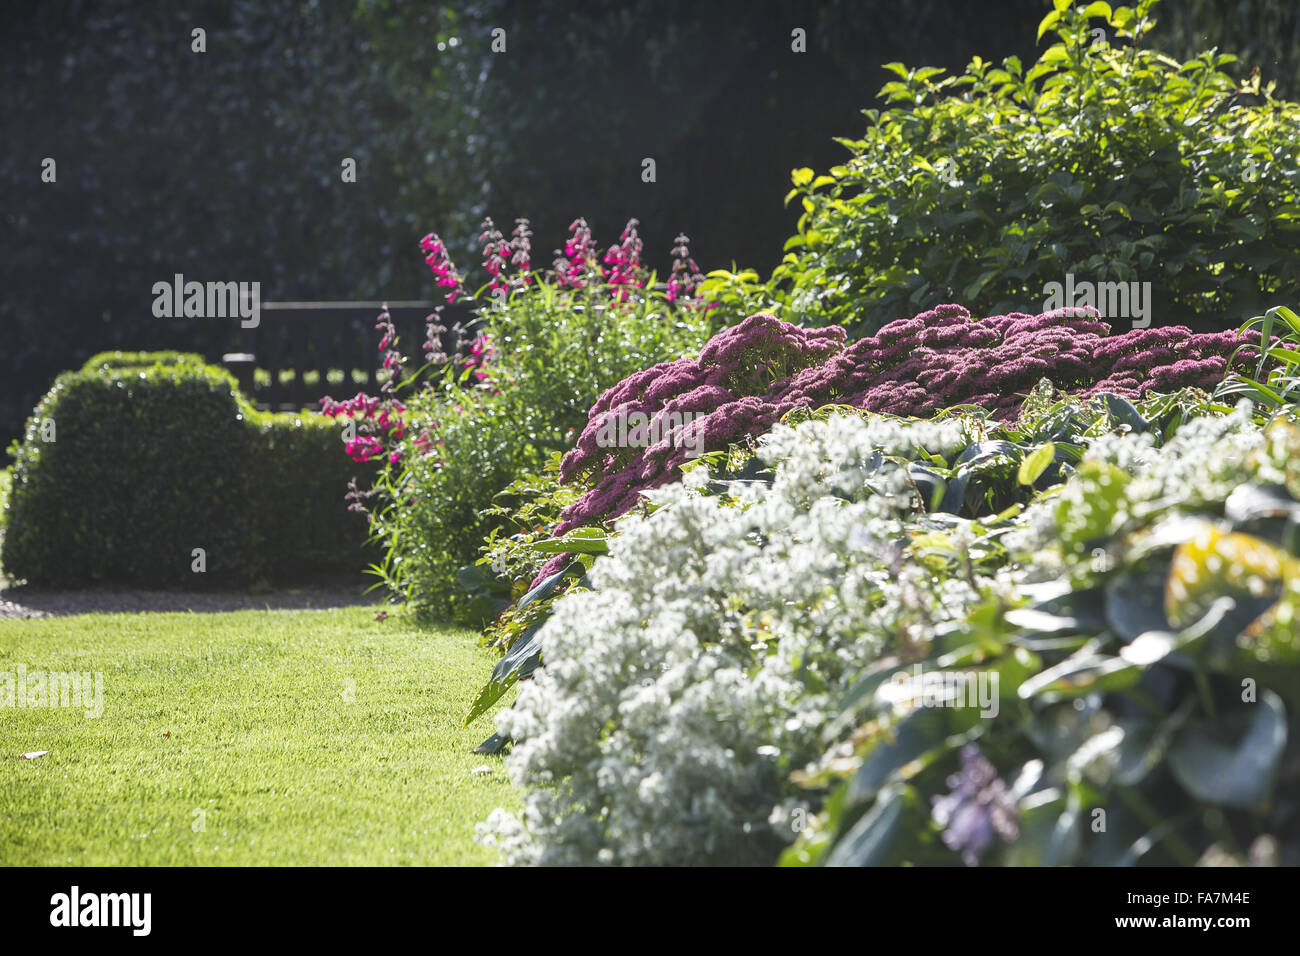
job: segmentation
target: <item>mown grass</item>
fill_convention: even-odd
[[[494,855],[472,843],[473,826],[495,807],[518,805],[499,759],[469,753],[491,730],[490,720],[464,729],[460,720],[491,659],[468,630],[421,630],[396,618],[376,623],[374,609],[352,608],[326,611],[252,611],[222,614],[101,614],[30,620],[0,620],[0,865],[277,865],[478,864],[495,862]],[[19,663],[29,671],[103,673],[103,713],[90,719],[81,708],[4,706],[4,674],[16,675]],[[49,755],[26,761],[19,754],[41,750]]]

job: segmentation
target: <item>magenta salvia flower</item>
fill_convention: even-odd
[[[486,388],[489,381],[489,373],[485,370],[492,360],[494,351],[487,333],[480,333],[471,344],[465,363],[466,367],[473,370],[471,374],[475,380]]]
[[[436,278],[439,286],[451,289],[446,296],[447,303],[452,305],[460,292],[462,285],[462,280],[451,260],[445,245],[436,234],[430,233],[420,241],[421,248],[426,254],[425,260]]]
[[[584,218],[578,218],[570,226],[570,237],[566,242],[562,256],[557,250],[554,265],[554,283],[557,288],[582,289],[598,271],[596,265],[596,246],[589,227]]]
[[[1235,332],[1195,334],[1185,327],[1143,329],[1113,336],[1095,309],[1067,308],[1037,315],[1018,313],[975,320],[961,305],[941,305],[930,311],[885,325],[877,334],[847,345],[842,327],[803,329],[767,315],[755,315],[711,338],[697,359],[664,362],[630,376],[603,394],[590,410],[588,424],[560,465],[563,482],[583,481],[589,491],[562,514],[554,534],[615,517],[631,509],[644,491],[676,480],[692,449],[711,452],[762,434],[791,410],[837,403],[900,416],[926,417],[957,404],[977,404],[991,410],[994,420],[1015,420],[1028,393],[1045,377],[1061,391],[1086,397],[1106,391],[1130,398],[1192,386],[1209,389],[1222,380],[1240,343]],[[649,447],[604,448],[597,439],[613,416],[643,413],[653,423],[681,422]],[[1235,358],[1239,368],[1256,360],[1259,351],[1245,347]]]
[[[405,358],[398,348],[398,335],[388,307],[385,302],[377,319],[375,328],[382,333],[378,349],[384,356],[381,366],[391,373],[381,390],[385,392],[393,392],[398,382],[406,376]]]
[[[436,365],[444,365],[449,359],[442,346],[442,335],[447,332],[447,327],[441,323],[443,306],[439,305],[434,312],[426,317],[426,337],[423,348],[427,362]]]
[[[339,402],[326,395],[321,400],[321,413],[331,417],[345,416],[357,422],[357,437],[346,443],[346,451],[354,461],[365,462],[384,454],[384,442],[399,443],[406,432],[406,423],[403,417],[407,409],[401,402],[391,398],[381,399],[358,392],[356,397]]]
[[[356,462],[365,462],[383,454],[383,444],[377,439],[371,436],[359,436],[346,444],[346,450],[349,456]]]
[[[625,301],[628,294],[627,289],[621,287],[641,285],[641,261],[642,243],[637,233],[638,220],[634,218],[629,220],[620,237],[620,243],[609,248],[603,260],[607,267],[604,271],[604,280],[612,289],[611,295],[617,301]]]

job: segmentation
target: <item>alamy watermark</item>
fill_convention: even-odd
[[[1074,273],[1068,273],[1064,284],[1055,281],[1046,283],[1042,292],[1049,297],[1043,303],[1043,312],[1070,307],[1095,307],[1103,319],[1130,319],[1134,329],[1148,328],[1151,323],[1151,282],[1094,282],[1086,280],[1075,283]]]
[[[996,672],[967,672],[944,670],[926,670],[918,663],[913,666],[910,676],[905,670],[895,673],[878,692],[879,697],[899,710],[920,707],[978,707],[982,718],[996,718],[999,712],[999,685],[1000,675]]]
[[[176,273],[172,282],[163,281],[155,282],[151,289],[155,297],[152,309],[156,318],[241,318],[241,328],[256,328],[260,323],[260,282],[211,282],[185,281],[183,274]]]
[[[102,672],[60,672],[28,671],[24,664],[18,664],[15,671],[0,671],[0,707],[20,708],[63,707],[85,708],[85,717],[92,719],[100,717],[103,712],[103,692],[104,676]]]
[[[706,416],[706,412],[669,412],[656,415],[653,419],[644,412],[636,411],[629,412],[625,406],[602,420],[596,436],[597,445],[602,448],[645,448],[669,438],[673,447],[685,447],[692,458],[703,454],[704,435],[702,427],[688,428],[693,422]]]
[[[68,893],[57,893],[51,896],[50,925],[54,927],[129,927],[135,937],[148,936],[151,931],[151,893],[104,893],[82,892],[79,886],[73,885]]]

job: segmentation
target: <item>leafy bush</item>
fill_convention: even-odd
[[[83,364],[82,371],[91,371],[110,368],[118,369],[139,368],[147,368],[157,364],[191,364],[200,365],[207,364],[200,354],[174,351],[164,351],[124,352],[119,350],[101,352],[94,355]]]
[[[1088,442],[1115,428],[1140,428],[1157,436],[1172,434],[1184,421],[1205,409],[1206,394],[1191,389],[1143,404],[1146,416],[1121,396],[1103,392],[1085,404],[1073,398],[1059,398],[1050,382],[1043,379],[1026,400],[1023,413],[1016,423],[990,421],[979,409],[969,407],[941,415],[935,420],[952,419],[961,429],[960,453],[948,458],[932,453],[917,460],[893,460],[905,473],[902,480],[923,511],[975,517],[993,514],[1028,503],[1034,489],[1042,490],[1059,481],[1081,457]],[[550,538],[546,530],[557,525],[556,514],[573,501],[574,491],[556,483],[556,476],[549,467],[543,476],[529,476],[511,488],[525,498],[511,517],[523,529],[508,539],[490,536],[480,563],[513,571],[512,580],[533,578],[529,591],[485,630],[485,642],[503,655],[474,702],[465,723],[474,720],[519,680],[528,677],[542,661],[540,631],[556,601],[574,587],[592,587],[586,574],[597,555],[608,554],[610,540],[618,534],[618,524],[610,519],[611,529],[581,528]],[[706,487],[723,496],[732,485],[772,480],[756,453],[754,441],[749,439],[721,451],[706,453],[686,468],[707,468],[712,477]],[[780,424],[794,426],[810,419],[826,421],[837,415],[862,412],[847,406],[827,406],[812,413],[799,407],[783,416]],[[502,740],[499,735],[491,742],[493,751]]]
[[[1065,394],[1135,396],[1189,387],[1214,388],[1230,366],[1245,369],[1260,353],[1233,331],[1198,335],[1183,327],[1143,329],[1108,337],[1109,325],[1097,320],[1096,310],[1063,309],[1036,316],[1017,314],[975,320],[960,306],[944,305],[913,318],[890,323],[877,333],[846,346],[842,328],[805,330],[768,316],[756,315],[710,339],[697,361],[683,359],[658,365],[631,376],[604,394],[595,405],[575,449],[564,458],[561,477],[590,489],[564,513],[555,535],[627,512],[644,492],[680,478],[680,467],[692,457],[761,434],[792,410],[838,403],[898,415],[928,416],[942,409],[967,404],[986,407],[995,419],[1015,418],[1027,394],[1044,378]],[[607,437],[615,423],[633,415],[645,417],[650,438],[611,448]]]
[[[109,580],[171,585],[194,581],[192,548],[206,549],[208,580],[246,580],[257,539],[247,513],[253,485],[253,451],[242,415],[244,410],[233,379],[216,368],[177,364],[71,372],[61,375],[33,412],[17,452],[3,560],[8,575],[42,585],[73,586]],[[42,441],[42,428],[48,422],[54,426],[53,441]]]
[[[692,299],[693,269],[674,270],[674,282],[666,292],[654,291],[654,276],[642,267],[635,219],[602,257],[584,221],[575,221],[565,249],[549,272],[532,269],[530,233],[523,219],[507,241],[488,220],[482,235],[488,284],[471,294],[437,236],[422,241],[431,270],[450,301],[466,295],[478,302],[480,361],[447,361],[435,349],[437,316],[432,316],[425,354],[440,373],[406,372],[407,360],[388,325],[380,345],[396,375],[393,397],[330,404],[329,410],[364,422],[354,449],[362,459],[380,459],[381,472],[365,498],[375,535],[384,545],[384,557],[375,568],[393,592],[422,614],[452,616],[480,624],[502,609],[510,598],[509,586],[477,561],[481,545],[501,521],[491,510],[496,495],[518,478],[542,466],[548,455],[568,449],[572,432],[581,427],[593,402],[613,383],[664,358],[699,348],[704,323]],[[686,260],[684,236],[678,246]]]
[[[343,458],[337,430],[329,419],[313,414],[275,415],[253,411],[225,371],[181,358],[171,364],[93,364],[89,369],[62,374],[34,411],[16,455],[2,558],[8,576],[41,585],[72,586],[110,582],[154,586],[245,583],[327,569],[360,568],[365,519],[346,510],[344,498],[352,468]],[[193,569],[195,548],[203,548],[206,568],[201,578]]]
[[[1211,51],[1185,64],[1138,45],[1153,23],[1153,0],[1113,9],[1100,1],[1083,8],[1058,0],[1038,30],[1059,35],[1030,69],[1011,56],[999,68],[976,57],[962,76],[944,77],[942,69],[885,65],[898,76],[880,91],[890,108],[865,110],[869,125],[863,137],[840,140],[851,156],[822,176],[807,168],[795,170],[790,195],[805,211],[767,288],[751,274],[712,273],[704,293],[737,317],[780,304],[782,317],[800,324],[842,324],[858,335],[939,303],[959,301],[984,314],[1044,309],[1046,285],[1073,275],[1095,282],[1148,282],[1157,322],[1218,330],[1300,292],[1300,269],[1292,252],[1300,235],[1297,146],[1300,136],[1300,105],[1274,100],[1256,75],[1239,89],[1221,68],[1234,58]]]
[[[368,528],[364,514],[348,507],[345,499],[353,481],[370,481],[375,473],[374,465],[350,465],[342,455],[339,428],[330,418],[312,412],[276,413],[254,411],[245,413],[254,446],[253,487],[249,503],[260,539],[255,566],[272,579],[303,578],[320,571],[357,572],[378,555],[367,542]]]
[[[11,467],[0,468],[0,535],[2,535],[7,522],[8,506],[8,500],[12,482],[12,472]]]
[[[652,513],[627,515],[588,572],[591,587],[571,589],[539,632],[547,658],[496,725],[516,742],[506,766],[527,792],[522,816],[497,811],[479,833],[514,863],[771,863],[784,851],[786,862],[1190,862],[1225,846],[1272,845],[1285,862],[1296,854],[1294,806],[1275,797],[1294,784],[1295,768],[1281,759],[1300,701],[1300,655],[1292,624],[1300,589],[1294,527],[1300,504],[1268,488],[1294,484],[1300,432],[1284,424],[1264,434],[1245,411],[1224,417],[1204,402],[1119,404],[1100,398],[1035,404],[1022,419],[1022,438],[1052,434],[1088,449],[1077,466],[1061,461],[1061,483],[1037,492],[1035,503],[969,519],[926,510],[907,477],[916,463],[960,462],[986,420],[959,414],[925,424],[844,410],[771,432],[759,450],[774,469],[766,481],[718,481],[702,465],[691,468],[685,484],[654,491]],[[927,671],[996,671],[992,709],[932,706],[899,688],[916,663]],[[1044,476],[1042,456],[1031,453],[993,482],[1032,485]],[[1111,816],[1107,836],[1086,832],[1099,806]],[[1242,675],[1257,683],[1259,705],[1241,705]],[[1161,592],[1171,573],[1182,586]]]
[[[1300,863],[1296,804],[1285,797],[1300,781],[1294,746],[1300,710],[1300,644],[1295,623],[1300,601],[1298,543],[1300,428],[1282,419],[1262,430],[1244,412],[1187,424],[1162,450],[1146,434],[1117,435],[1096,443],[1064,489],[1033,504],[1002,541],[1010,555],[1005,589],[993,590],[958,623],[932,631],[917,647],[869,666],[843,698],[848,707],[828,728],[835,747],[795,777],[826,805],[784,860],[798,864],[980,863],[1075,865]],[[917,683],[906,676],[917,668],[934,676],[960,671],[988,681],[1000,704],[990,716],[962,706],[924,707]]]

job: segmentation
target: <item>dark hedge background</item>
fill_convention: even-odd
[[[461,4],[263,0],[259,3],[18,0],[7,4],[0,59],[0,443],[7,443],[55,374],[104,348],[181,348],[215,355],[229,344],[230,323],[153,319],[151,286],[179,272],[195,280],[261,281],[263,299],[423,299],[435,293],[416,244],[431,229],[451,240],[464,267],[483,214],[507,230],[516,215],[533,218],[537,262],[547,263],[573,217],[586,216],[602,244],[613,242],[628,216],[640,217],[648,261],[666,272],[673,236],[685,230],[704,269],[740,264],[766,273],[777,261],[797,214],[781,206],[792,167],[829,167],[843,154],[831,137],[856,134],[891,61],[961,69],[973,55],[1035,57],[1035,25],[1049,7],[1047,0],[912,0],[578,2],[483,0]],[[1293,0],[1166,0],[1156,42],[1180,57],[1212,45],[1241,54],[1295,96],[1300,32]],[[41,161],[57,160],[58,183],[40,183]],[[808,53],[790,51],[792,28],[807,30]],[[342,158],[357,160],[358,182],[340,182]],[[190,52],[194,27],[207,30],[207,53]],[[657,183],[641,182],[641,159],[656,159]],[[491,31],[506,30],[506,53],[490,52]]]

